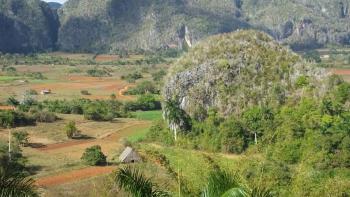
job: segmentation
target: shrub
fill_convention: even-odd
[[[306,76],[301,76],[297,78],[296,84],[295,84],[297,88],[301,88],[306,86],[309,85],[309,78]]]
[[[152,74],[152,77],[154,81],[158,81],[157,82],[162,80],[166,74],[166,71],[162,70],[161,70],[157,72]]]
[[[105,70],[98,69],[94,68],[96,69],[91,69],[87,71],[87,73],[89,76],[96,77],[101,77],[110,76],[110,73],[109,72]]]
[[[38,95],[38,92],[36,90],[32,89],[29,90],[28,91],[27,89],[26,94],[31,95]]]
[[[167,129],[166,124],[163,120],[159,120],[161,121],[154,122],[152,126],[150,127],[149,131],[146,135],[146,138],[144,139],[151,141],[155,141],[163,143],[167,145],[173,145],[174,143],[174,138],[171,132]]]
[[[29,134],[25,131],[18,131],[20,132],[16,132],[12,133],[12,135],[14,138],[17,144],[18,144],[22,146],[26,146],[28,143],[29,138]]]
[[[126,95],[137,95],[149,93],[152,94],[159,94],[160,91],[157,88],[152,82],[148,81],[143,81],[143,82],[137,85],[136,87],[132,88],[125,92]]]
[[[67,124],[66,124],[65,128],[66,134],[68,138],[73,138],[73,137],[78,135],[80,133],[78,129],[76,127],[76,123],[73,121],[71,121]]]
[[[25,126],[30,125],[34,125],[35,123],[35,119],[25,114],[20,112],[10,111],[0,111],[0,127],[6,128],[8,127]]]
[[[144,111],[159,110],[161,109],[161,104],[153,95],[149,94],[144,94],[146,95],[142,95],[135,101],[129,102],[125,104],[125,109],[131,111],[135,111],[140,110]]]
[[[41,80],[48,79],[40,72],[35,72],[27,74],[27,76],[33,78],[34,79]]]
[[[93,166],[100,165],[105,165],[107,161],[106,162],[106,157],[101,150],[101,147],[97,145],[91,147],[86,149],[81,158],[85,164]]]
[[[81,94],[84,95],[92,95],[87,91],[89,90],[81,90]]]
[[[35,121],[49,123],[55,122],[58,119],[56,115],[54,113],[45,111],[38,111],[40,112],[36,112],[33,114],[35,119],[37,120]]]
[[[84,110],[84,118],[88,120],[101,121],[109,121],[113,119],[113,118],[110,117],[107,117],[104,111],[102,111],[102,109],[97,106],[94,106],[92,105],[90,106]],[[108,119],[106,118],[110,118]]]
[[[304,58],[310,61],[315,61],[317,63],[321,63],[322,61],[320,57],[320,53],[316,50],[310,50],[312,51],[308,51],[304,56]]]
[[[116,98],[116,96],[113,92],[110,96],[110,97],[111,100],[115,100]]]
[[[135,73],[129,74],[126,76],[122,76],[121,79],[124,80],[128,81],[129,83],[133,83],[137,80],[143,78],[142,74],[138,72],[133,72]]]

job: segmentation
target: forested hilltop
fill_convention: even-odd
[[[260,188],[271,188],[277,196],[343,196],[349,194],[350,178],[350,136],[349,107],[350,85],[337,76],[333,76],[309,63],[305,62],[302,58],[278,44],[269,36],[263,33],[252,31],[238,31],[238,32],[211,37],[200,43],[181,58],[172,68],[168,77],[163,93],[165,101],[163,109],[166,119],[166,123],[159,123],[152,128],[150,136],[161,143],[176,144],[182,147],[199,150],[215,152],[243,154],[247,157],[235,168],[250,184]],[[172,140],[175,134],[176,141]]]
[[[49,10],[47,4],[38,0],[2,0],[0,10],[2,19],[1,25],[8,28],[1,28],[2,34],[0,48],[2,52],[32,52],[51,49],[57,44],[59,50],[78,52],[116,52],[120,50],[136,51],[141,50],[152,50],[166,48],[175,48],[184,49],[211,35],[234,31],[238,29],[256,29],[264,31],[271,35],[277,40],[288,45],[297,50],[308,48],[322,47],[328,45],[349,45],[350,40],[349,25],[349,10],[350,0],[337,0],[333,1],[323,0],[308,1],[300,0],[291,1],[285,0],[219,0],[215,1],[203,0],[96,0],[69,0],[58,11],[61,25],[58,31],[55,15],[56,10]]]

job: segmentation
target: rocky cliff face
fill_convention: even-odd
[[[247,108],[254,105],[280,105],[286,102],[290,98],[299,98],[305,90],[302,87],[303,83],[307,83],[314,87],[318,91],[311,91],[309,96],[321,96],[326,88],[321,81],[324,79],[327,74],[324,70],[314,68],[305,62],[297,55],[276,43],[273,38],[261,32],[249,31],[239,31],[237,32],[213,37],[201,42],[192,49],[173,66],[164,89],[163,94],[166,102],[178,103],[180,108],[184,110],[190,116],[199,119],[211,108],[217,108],[220,114],[224,116],[234,114],[238,114]]]
[[[350,19],[349,10],[350,0],[316,0],[312,1],[300,0],[291,1],[287,0],[262,0],[258,1],[254,0],[246,0],[242,5],[242,11],[250,24],[266,31],[276,39],[280,41],[291,45],[291,47],[297,49],[317,47],[327,44],[331,44],[350,45],[350,34],[349,30],[350,26]]]
[[[281,42],[289,44],[296,49],[317,47],[327,44],[339,44],[346,45],[350,44],[349,21],[349,10],[350,0],[337,0],[333,1],[325,0],[310,1],[300,0],[291,1],[287,0],[219,0],[215,1],[205,0],[145,0],[141,1],[135,0],[69,0],[60,13],[62,25],[60,32],[59,44],[63,50],[92,50],[113,51],[119,49],[156,49],[164,47],[177,47],[182,48],[184,44],[188,45],[188,38],[191,38],[191,44],[195,44],[200,40],[210,35],[233,31],[237,29],[254,28],[265,31]],[[187,30],[187,37],[182,33]]]
[[[22,53],[40,51],[54,48],[57,38],[57,32],[59,24],[58,18],[54,11],[53,12],[47,4],[38,0],[0,0],[0,51],[4,53],[7,52],[18,52]]]
[[[60,11],[61,23],[62,24],[59,34],[59,45],[64,50],[91,50],[114,51],[120,49],[147,49],[145,50],[172,47],[182,48],[184,44],[189,45],[209,35],[232,31],[249,25],[237,18],[238,10],[229,0],[224,0],[215,3],[208,0],[145,0],[141,1],[137,0],[98,0],[94,1],[86,0],[69,0]]]
[[[33,52],[53,48],[58,38],[57,44],[60,50],[77,52],[82,51],[95,52],[114,52],[120,50],[134,50],[143,49],[148,50],[164,48],[185,48],[192,45],[209,36],[221,33],[231,32],[240,29],[256,29],[265,31],[281,43],[288,44],[294,49],[300,49],[318,47],[330,44],[350,45],[350,0],[316,0],[312,1],[300,0],[215,0],[99,0],[69,0],[62,8],[50,10],[47,4],[38,0],[0,0],[0,23],[1,27],[0,50],[4,52]],[[58,23],[56,11],[59,13],[61,26],[58,31]]]

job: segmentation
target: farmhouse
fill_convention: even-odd
[[[51,93],[51,90],[45,89],[43,90],[41,90],[41,95],[46,95]]]
[[[140,162],[142,161],[141,158],[138,153],[134,151],[131,147],[126,147],[124,151],[122,153],[119,158],[120,162],[125,163],[129,163]]]

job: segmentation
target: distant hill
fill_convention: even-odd
[[[181,48],[186,37],[193,44],[207,36],[220,33],[233,31],[237,29],[248,28],[260,29],[268,33],[280,42],[288,44],[295,49],[311,48],[323,46],[329,44],[350,45],[350,39],[350,15],[349,10],[350,0],[320,0],[314,1],[296,0],[292,1],[288,0],[218,0],[214,1],[208,0],[145,0],[141,1],[135,0],[69,0],[60,11],[61,23],[59,43],[61,49],[71,51],[80,50],[96,51],[94,50],[111,51],[122,48],[131,49],[152,49],[170,46]]]
[[[328,45],[350,45],[350,0],[316,0],[312,1],[298,0],[215,0],[100,0],[69,0],[62,6],[56,3],[47,4],[38,0],[0,0],[0,17],[3,25],[9,26],[0,30],[2,34],[0,45],[0,49],[7,52],[30,51],[52,48],[58,39],[57,45],[60,50],[69,51],[105,52],[123,50],[150,50],[164,48],[186,48],[211,35],[234,31],[238,29],[258,29],[266,32],[281,43],[288,44],[294,49],[300,49],[322,47]],[[57,30],[58,24],[56,10],[58,14],[61,27]],[[11,34],[12,39],[8,39]]]
[[[241,20],[239,10],[232,1],[226,0],[215,1],[205,0],[132,0],[69,0],[62,8],[59,12],[61,24],[58,43],[61,49],[69,51],[114,51],[120,49],[127,49],[132,50],[143,49],[147,50],[170,47],[176,47],[181,48],[191,45],[204,37],[214,34],[233,31],[237,29],[249,27],[247,23]]]
[[[5,52],[16,53],[24,53],[45,50],[54,48],[57,38],[57,31],[59,24],[57,14],[51,10],[48,4],[39,0],[0,0],[0,52],[7,53]]]
[[[247,21],[252,25],[269,33],[276,39],[285,43],[290,44],[292,48],[297,49],[319,47],[327,44],[350,45],[350,9],[350,0],[312,0],[314,1],[296,0],[291,1],[289,0],[242,0],[242,11]]]
[[[321,93],[320,79],[326,78],[326,71],[315,68],[303,61],[301,57],[275,42],[273,38],[264,33],[258,32],[251,30],[244,30],[233,33],[215,36],[202,41],[176,62],[171,69],[163,92],[165,101],[170,101],[175,100],[192,118],[199,114],[206,114],[207,109],[217,108],[220,114],[226,116],[239,113],[252,106],[269,103],[273,106],[277,106],[284,102],[289,97],[297,97],[300,93],[293,85],[302,76],[313,76],[308,80]]]
[[[62,4],[55,2],[48,2],[49,7],[52,9],[56,9],[56,10],[62,7]]]

